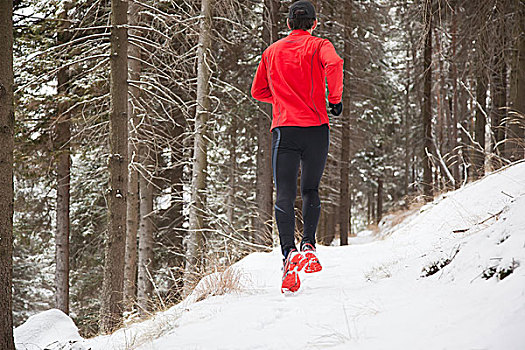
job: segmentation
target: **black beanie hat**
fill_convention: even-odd
[[[290,7],[289,12],[289,18],[292,19],[296,18],[298,19],[303,18],[314,19],[316,18],[316,14],[315,9],[313,5],[310,1],[304,0],[294,2]]]

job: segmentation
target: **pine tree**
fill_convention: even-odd
[[[453,163],[452,168],[452,172],[455,183],[455,187],[458,188],[460,183],[460,168],[459,166],[460,162],[458,148],[458,127],[457,127],[459,119],[458,80],[458,75],[457,68],[458,64],[457,47],[458,28],[457,24],[458,16],[458,6],[456,2],[452,10],[451,40],[452,51],[451,54],[451,60],[450,64],[451,68],[452,92],[453,95],[452,100],[452,112],[451,131],[452,129],[451,138],[451,146]]]
[[[0,285],[0,348],[6,350],[14,350],[12,304],[12,280],[13,230],[13,160],[14,138],[14,111],[13,88],[14,84],[13,65],[13,0],[5,0],[0,2],[0,190],[2,194],[0,198],[0,281],[2,281]]]
[[[145,315],[149,311],[151,311],[151,298],[153,289],[152,278],[154,274],[153,267],[153,191],[152,177],[148,174],[152,171],[154,152],[149,148],[147,143],[140,144],[139,154],[142,170],[139,175],[140,210],[139,233],[138,262],[137,297],[137,304],[141,315]],[[148,118],[146,117],[142,125],[149,125]]]
[[[121,322],[123,294],[124,262],[126,231],[126,206],[128,174],[128,159],[127,155],[128,149],[128,128],[127,107],[128,95],[127,80],[128,74],[127,63],[127,16],[128,2],[124,0],[112,0],[111,15],[111,80],[110,84],[111,92],[110,139],[110,153],[109,164],[110,178],[108,195],[108,212],[109,220],[106,247],[101,314],[101,331],[110,332],[116,328]]]
[[[189,222],[189,235],[186,248],[185,285],[186,292],[189,292],[189,288],[194,284],[197,274],[202,266],[201,261],[203,245],[205,198],[204,191],[206,187],[207,159],[207,124],[209,116],[210,104],[209,96],[210,90],[210,82],[211,72],[210,68],[211,28],[212,23],[211,14],[212,12],[210,0],[202,0],[201,5],[201,15],[199,35],[197,72],[197,95],[196,100],[197,104],[195,114],[194,145],[194,150],[192,176],[191,202]]]
[[[57,207],[56,211],[57,229],[55,241],[56,241],[56,263],[55,282],[56,294],[55,298],[56,302],[56,307],[69,315],[69,246],[70,224],[70,171],[71,163],[70,158],[71,148],[69,143],[71,136],[68,96],[69,76],[69,68],[60,67],[57,74],[58,112],[56,127],[56,131],[55,146],[57,154],[56,158],[57,176]],[[68,19],[68,11],[73,5],[69,2],[65,2],[63,10],[58,17],[63,20],[60,25],[57,44],[60,45],[66,44],[70,39],[71,35],[67,30],[69,26],[69,22],[64,19]],[[64,60],[58,62],[63,64]]]
[[[255,242],[261,245],[271,246],[272,240],[272,234],[273,192],[271,157],[271,134],[269,133],[272,117],[272,106],[267,103],[259,103],[260,109],[258,116],[258,131],[257,140],[258,144],[257,159],[256,197],[257,209],[257,213],[254,237]],[[277,40],[278,32],[277,19],[279,7],[279,2],[275,0],[264,0],[263,17],[262,42],[263,50]]]
[[[124,287],[124,299],[128,307],[135,298],[136,288],[135,283],[137,271],[137,239],[139,220],[139,173],[137,169],[138,153],[138,132],[139,118],[138,114],[139,108],[133,108],[139,97],[140,90],[137,87],[129,86],[128,99],[128,110],[129,120],[128,127],[129,141],[128,145],[129,169],[128,187],[127,210],[127,224]],[[139,81],[141,68],[141,49],[135,44],[128,44],[128,59],[129,79],[132,81]],[[129,20],[130,26],[135,26],[139,25],[139,4],[133,1],[129,7]],[[139,37],[140,33],[137,29],[131,28],[128,35]]]
[[[431,200],[433,197],[433,190],[432,169],[429,155],[432,153],[432,111],[431,106],[432,68],[432,15],[432,0],[425,0],[425,34],[424,57],[424,72],[423,76],[424,84],[422,113],[423,135],[422,163],[423,173],[423,183],[422,181],[423,192],[427,200]]]
[[[522,96],[525,96],[525,6],[522,1],[516,1],[517,33],[518,40],[515,40],[516,53],[513,61],[511,77],[511,110],[509,113],[509,121],[507,124],[507,140],[505,148],[506,157],[511,161],[516,161],[525,158],[525,98]]]
[[[350,105],[351,101],[351,83],[350,85],[351,77],[350,71],[351,65],[351,50],[352,24],[352,0],[345,1],[345,8],[344,17],[345,21],[344,36],[346,38],[344,46],[344,69],[345,74],[344,85],[344,109],[341,125],[341,137],[340,180],[339,214],[340,240],[341,245],[348,245],[350,205],[349,184],[349,167],[350,157],[354,156],[350,153],[350,129],[352,126],[350,122],[351,116],[351,109]]]

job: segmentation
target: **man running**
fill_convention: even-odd
[[[288,36],[269,46],[262,55],[251,89],[252,97],[263,102],[271,103],[273,107],[272,130],[272,167],[277,196],[275,206],[275,213],[284,261],[284,269],[281,292],[296,292],[300,286],[298,272],[304,268],[307,273],[316,272],[322,269],[315,251],[315,234],[318,223],[321,207],[318,190],[327,157],[329,144],[329,120],[326,107],[325,77],[328,84],[328,102],[332,115],[337,116],[342,113],[343,61],[338,55],[329,40],[312,36],[312,32],[318,24],[314,7],[309,1],[302,0],[291,4],[287,21],[288,28],[292,30]],[[299,165],[301,169],[301,192],[303,203],[304,232],[300,246],[301,254],[297,250],[294,238],[295,223],[294,204],[296,196]]]

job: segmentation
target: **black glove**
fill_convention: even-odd
[[[333,116],[338,116],[342,113],[343,107],[342,101],[337,104],[333,104],[329,102],[330,111]]]

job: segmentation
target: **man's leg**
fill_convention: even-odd
[[[275,215],[277,223],[282,251],[285,259],[289,251],[296,248],[294,237],[295,223],[294,204],[296,196],[298,171],[300,163],[300,152],[290,140],[290,131],[285,128],[275,128],[272,133],[272,163],[276,192]]]
[[[319,219],[321,207],[318,190],[320,182],[324,169],[327,157],[329,145],[329,131],[328,126],[324,125],[319,127],[309,128],[301,163],[301,191],[303,202],[303,209],[304,232],[301,246],[306,243],[311,243],[315,248],[315,235]]]

